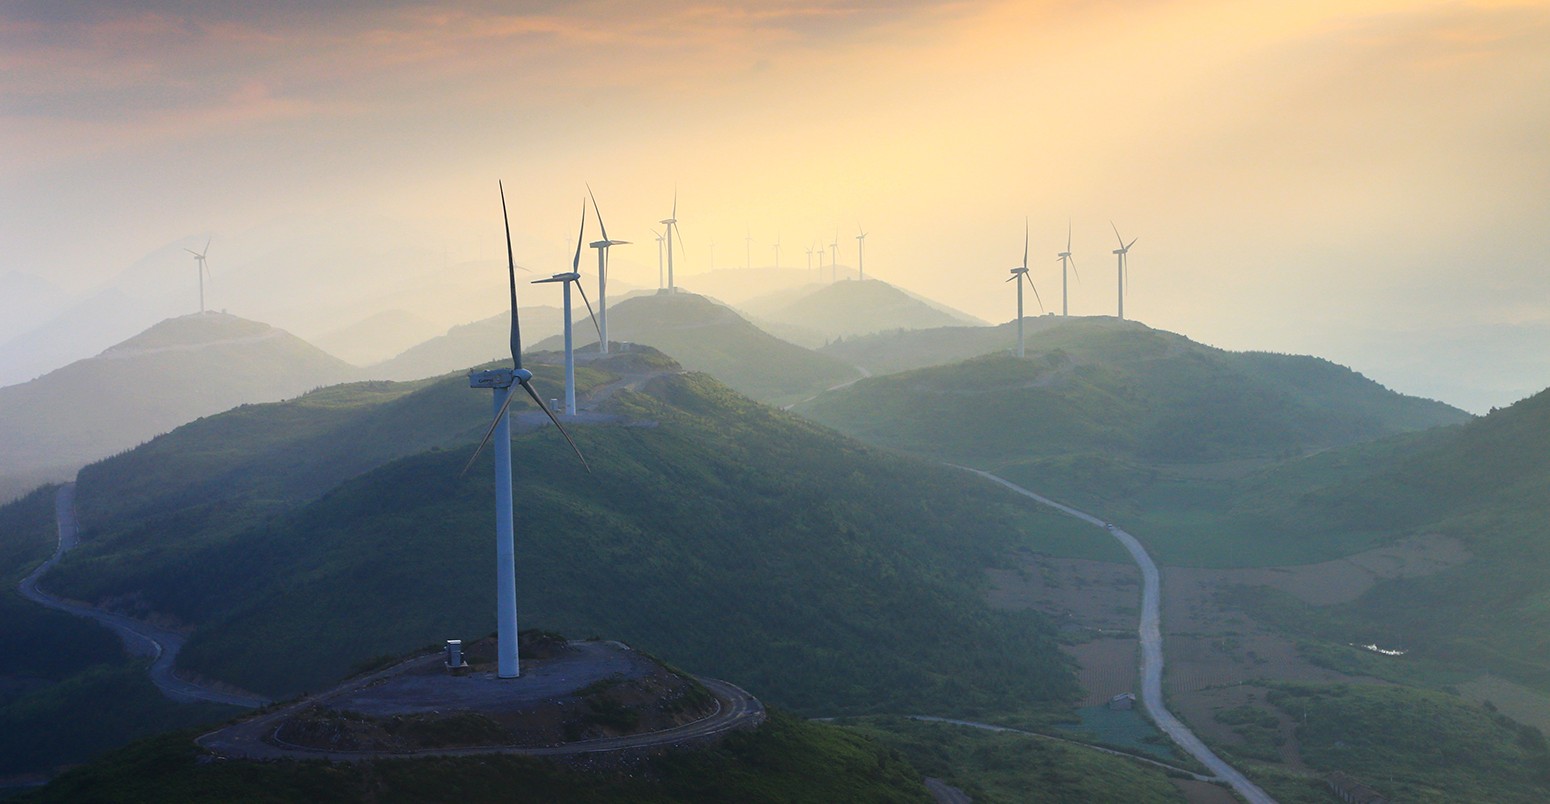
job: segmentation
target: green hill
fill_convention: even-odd
[[[455,758],[397,759],[370,763],[202,762],[189,734],[175,734],[139,743],[65,775],[47,787],[17,800],[36,803],[98,801],[192,804],[199,802],[266,801],[271,802],[365,801],[402,802],[507,802],[515,800],[582,802],[762,802],[830,801],[859,802],[931,802],[918,773],[897,754],[856,733],[836,727],[806,722],[777,713],[757,731],[729,736],[720,746],[709,750],[672,752],[610,768],[604,759],[572,767],[525,757],[496,755]]]
[[[885,331],[918,330],[978,324],[983,323],[974,317],[923,298],[876,279],[858,281],[824,282],[749,300],[739,306],[760,321],[768,321],[783,328],[805,346],[817,347],[834,339]]]
[[[78,361],[29,382],[0,389],[0,475],[47,476],[65,480],[81,465],[133,446],[184,423],[249,402],[273,401],[353,378],[354,368],[285,332],[264,324],[221,313],[204,313],[166,320],[92,358]]]
[[[840,361],[770,335],[752,324],[730,308],[702,296],[683,292],[633,297],[608,309],[610,341],[645,344],[674,356],[685,368],[710,374],[732,388],[759,401],[780,405],[803,399],[857,376],[856,370]],[[597,335],[589,319],[576,325],[576,345],[595,344]],[[539,343],[533,348],[560,350],[564,341],[557,335]]]
[[[510,313],[503,312],[491,317],[453,327],[444,334],[414,345],[393,357],[365,368],[360,373],[369,378],[405,381],[432,377],[486,363],[509,353]],[[561,331],[563,318],[562,311],[553,307],[522,307],[522,323],[527,345]]]
[[[1040,718],[1075,694],[1074,679],[1046,621],[1037,614],[993,611],[985,601],[987,567],[1010,567],[1018,549],[1113,558],[1118,549],[1079,526],[965,473],[893,456],[740,397],[704,374],[685,373],[659,353],[637,349],[596,361],[579,371],[582,394],[608,398],[589,421],[571,426],[595,473],[586,475],[539,413],[518,403],[519,594],[524,626],[624,639],[684,667],[734,680],[772,703],[812,714],[928,710],[972,716]],[[84,540],[44,582],[52,591],[192,628],[180,667],[277,696],[325,684],[382,655],[397,654],[453,636],[476,637],[494,629],[489,565],[493,507],[488,454],[463,478],[458,474],[488,417],[488,399],[456,375],[413,383],[362,383],[325,389],[285,403],[250,405],[198,421],[82,471],[76,493]],[[51,729],[81,728],[66,701]],[[557,368],[538,364],[541,391],[557,388]],[[39,559],[36,546],[12,556],[17,572]],[[85,672],[84,660],[59,672]]]
[[[1432,575],[1383,582],[1353,603],[1319,610],[1279,599],[1264,601],[1287,629],[1342,642],[1353,640],[1403,642],[1409,660],[1432,660],[1474,675],[1486,671],[1550,692],[1550,586],[1550,541],[1545,538],[1550,512],[1550,390],[1462,425],[1410,438],[1324,454],[1257,477],[1220,508],[1223,528],[1244,532],[1275,522],[1286,539],[1308,530],[1349,542],[1387,541],[1414,534],[1439,533],[1459,539],[1472,557],[1465,563]]]

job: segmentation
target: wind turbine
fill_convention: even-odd
[[[858,241],[858,281],[864,281],[864,240],[867,234],[858,224],[858,232],[861,232],[856,238]]]
[[[665,287],[664,280],[663,245],[664,238],[663,234],[655,230],[651,230],[654,235],[657,242],[659,254],[659,293],[664,292]]]
[[[507,244],[511,318],[510,343],[513,369],[495,369],[469,374],[470,388],[492,388],[494,419],[462,471],[465,475],[485,446],[494,437],[494,453],[496,516],[496,582],[498,677],[504,679],[519,678],[518,633],[515,586],[515,552],[509,407],[514,397],[511,386],[517,383],[551,419],[586,467],[585,461],[574,442],[542,400],[531,384],[532,373],[522,368],[514,258],[512,252],[509,223],[502,184],[501,197]]]
[[[666,227],[664,232],[667,246],[667,292],[675,292],[676,288],[674,280],[673,247],[673,239],[674,233],[677,228],[676,209],[676,188],[675,190],[672,215],[667,219],[658,221]],[[682,246],[681,232],[678,237]]]
[[[613,240],[608,237],[604,223],[594,196],[588,184],[588,190],[603,238],[588,245],[598,251],[598,287],[600,299],[597,320],[600,344],[600,353],[607,354],[609,350],[607,330],[606,283],[608,249],[615,245],[630,244],[631,241]]]
[[[819,264],[817,278],[820,283],[824,259],[824,247],[820,240],[816,245],[815,251],[818,257]]]
[[[1111,253],[1117,255],[1118,314],[1118,319],[1124,320],[1124,295],[1128,281],[1128,264],[1127,255],[1130,248],[1136,241],[1135,237],[1128,245],[1124,242],[1112,220],[1111,225],[1114,230],[1120,247]]]
[[[193,255],[196,261],[196,271],[198,275],[199,285],[200,313],[205,313],[205,300],[204,285],[205,277],[208,272],[207,268],[206,257],[210,243],[210,239],[208,239],[203,251],[198,252],[185,248],[184,250]]]
[[[1023,284],[1020,280],[1026,278],[1028,285],[1032,288],[1039,303],[1042,313],[1043,309],[1042,300],[1028,273],[1028,224],[1025,218],[1025,246],[1022,264],[1009,270],[1012,275],[1007,281],[1017,283],[1017,332],[1018,336],[1016,354],[1018,358],[1024,358],[1023,289]]]
[[[563,319],[565,386],[565,415],[576,416],[574,360],[571,292],[571,284],[575,283],[581,294],[596,327],[601,341],[602,331],[580,282],[579,261],[584,237],[585,215],[586,204],[583,200],[582,209],[582,221],[571,272],[555,274],[548,278],[533,280],[532,284],[553,283],[563,283]]]
[[[807,272],[812,272],[812,262],[814,250],[811,246],[805,250],[807,258]]]
[[[1066,250],[1058,254],[1062,267],[1062,317],[1069,317],[1067,283],[1067,270],[1068,266],[1074,275],[1076,272],[1073,258],[1071,251],[1071,227],[1068,219],[1068,241]],[[1076,275],[1079,281],[1079,274]]]
[[[780,254],[781,246],[780,237],[778,233],[777,239],[773,245],[773,249],[775,253],[775,266],[777,270],[780,268]]]
[[[837,262],[838,228],[834,238],[830,245],[831,253],[831,283],[837,280]]]

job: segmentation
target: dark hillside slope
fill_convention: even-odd
[[[601,382],[611,370],[632,372],[602,406],[616,423],[573,426],[595,474],[586,475],[550,427],[517,437],[520,595],[525,625],[623,639],[687,667],[732,679],[776,703],[815,712],[932,708],[980,713],[1066,699],[1075,684],[1038,614],[993,612],[985,602],[985,567],[1006,565],[1019,547],[1111,556],[1114,548],[1067,521],[964,473],[887,455],[737,395],[710,378],[634,352],[592,364]],[[57,571],[56,589],[80,599],[124,601],[196,626],[182,657],[189,669],[267,692],[284,693],[328,683],[363,661],[455,636],[476,637],[493,628],[489,563],[493,514],[487,454],[464,478],[457,475],[484,423],[487,402],[454,375],[344,415],[308,400],[237,411],[199,424],[213,429],[248,416],[299,420],[287,430],[341,416],[311,441],[274,444],[256,464],[247,450],[202,452],[197,428],[154,443],[84,473],[78,488],[88,540]],[[279,494],[290,478],[346,475],[338,459],[358,442],[338,435],[369,420],[381,432],[450,433],[454,445],[387,462],[316,497]],[[197,476],[230,478],[220,484],[188,484],[181,469],[189,454],[202,454]],[[114,500],[131,485],[141,502],[129,507]]]

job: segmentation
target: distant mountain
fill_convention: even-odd
[[[69,297],[64,291],[46,280],[28,273],[13,270],[0,273],[0,344],[5,342],[41,324],[63,307]]]
[[[1043,319],[1028,338],[1026,360],[1001,351],[966,361],[873,377],[824,395],[797,408],[818,420],[874,443],[1003,469],[1043,489],[1106,495],[1109,503],[1155,471],[1136,467],[1284,458],[1316,450],[1468,420],[1468,414],[1438,402],[1403,396],[1334,363],[1311,357],[1229,352],[1199,344],[1182,336],[1111,318]],[[950,331],[961,344],[977,340],[960,331]]]
[[[679,275],[676,280],[680,288],[711,297],[735,306],[741,306],[747,301],[768,295],[799,289],[815,281],[815,272],[794,268],[777,268],[767,265],[756,265],[751,268],[724,268],[699,274]],[[837,275],[845,280],[851,278],[854,272],[842,265]],[[827,266],[824,271],[824,281],[828,281],[829,271]]]
[[[485,319],[452,327],[445,334],[431,338],[408,348],[390,359],[366,367],[362,373],[369,378],[392,380],[410,380],[436,376],[482,364],[509,353],[510,314],[503,312]],[[562,331],[563,313],[558,307],[521,307],[522,330],[525,336],[524,347],[529,349],[539,340]]]
[[[189,421],[245,403],[278,400],[352,377],[352,367],[280,329],[226,314],[207,313],[168,319],[94,357],[78,361],[29,382],[0,388],[0,475],[65,479],[84,463],[121,451]]]
[[[638,296],[608,308],[610,341],[641,343],[663,351],[689,369],[706,372],[731,387],[758,400],[780,405],[800,400],[858,376],[856,370],[838,360],[775,337],[749,322],[733,309],[699,295],[683,292]],[[589,318],[576,323],[577,346],[596,342],[596,333]],[[563,349],[562,338],[553,337],[536,345],[535,349]]]
[[[1011,353],[1016,343],[1016,324],[1015,320],[995,326],[946,326],[925,330],[896,330],[849,337],[831,342],[819,350],[876,374],[883,374],[952,363],[993,353]],[[1082,319],[1050,316],[1024,318],[1025,338],[1033,338],[1038,333]]]
[[[757,320],[765,320],[790,328],[788,332],[804,345],[816,347],[834,339],[885,331],[930,329],[940,327],[984,324],[979,319],[916,295],[879,280],[868,279],[861,281],[844,281],[811,285],[794,291],[782,291],[744,302],[740,306]]]
[[[310,342],[332,355],[358,366],[363,366],[385,361],[415,345],[437,336],[442,331],[440,327],[421,317],[402,309],[393,309],[374,314],[351,324],[310,339]]]

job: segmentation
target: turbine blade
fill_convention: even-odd
[[[459,474],[459,478],[466,474],[484,448],[490,441],[501,419],[507,412],[515,395],[508,391],[506,399],[486,430],[474,452]]]
[[[211,242],[211,237],[207,237],[207,242],[205,247],[201,253],[201,257],[207,255]]]
[[[585,292],[583,283],[578,279],[575,283],[580,292],[599,337],[599,344],[602,340],[602,335],[599,323],[588,298]]]
[[[1068,217],[1068,239],[1066,251],[1068,254],[1071,250],[1071,222]]]
[[[1118,242],[1122,249],[1124,246],[1124,242],[1112,220],[1111,221],[1111,227],[1114,231]]]
[[[185,247],[184,250],[189,253],[193,255],[197,258],[202,258],[204,255],[201,254]]]
[[[677,190],[675,185],[674,197],[673,202],[672,213],[671,218],[676,220],[676,210]]]
[[[1022,264],[1022,267],[1026,270],[1028,262],[1029,240],[1029,225],[1028,220],[1025,216],[1025,246]]]
[[[529,381],[524,380],[520,383],[541,410],[545,413],[558,429],[570,445],[585,469],[590,474],[590,467],[569,434],[550,409],[543,402]]]
[[[514,369],[521,369],[521,344],[519,324],[519,315],[516,288],[514,258],[510,233],[509,220],[502,182],[497,181],[500,192],[508,258],[508,271],[511,315],[510,344]]]
[[[1131,242],[1123,247],[1127,250],[1135,243],[1138,238],[1133,238]]]
[[[1039,304],[1042,313],[1045,309],[1036,287],[1033,282],[1029,274],[1025,273],[1021,275],[1027,278],[1029,286],[1032,289]]]
[[[1011,276],[1006,282],[1012,282],[1017,280],[1018,276],[1016,275]]]
[[[582,209],[581,224],[578,233],[578,239],[573,261],[572,273],[579,273],[579,262],[584,239],[584,234],[586,214],[586,202],[583,200]]]
[[[610,241],[606,231],[606,227],[604,223],[594,195],[588,183],[587,190],[592,202],[593,207],[602,235],[601,240],[606,241]]]
[[[1068,256],[1067,259],[1072,272],[1076,277],[1080,284],[1080,278],[1075,265],[1074,257]]]

